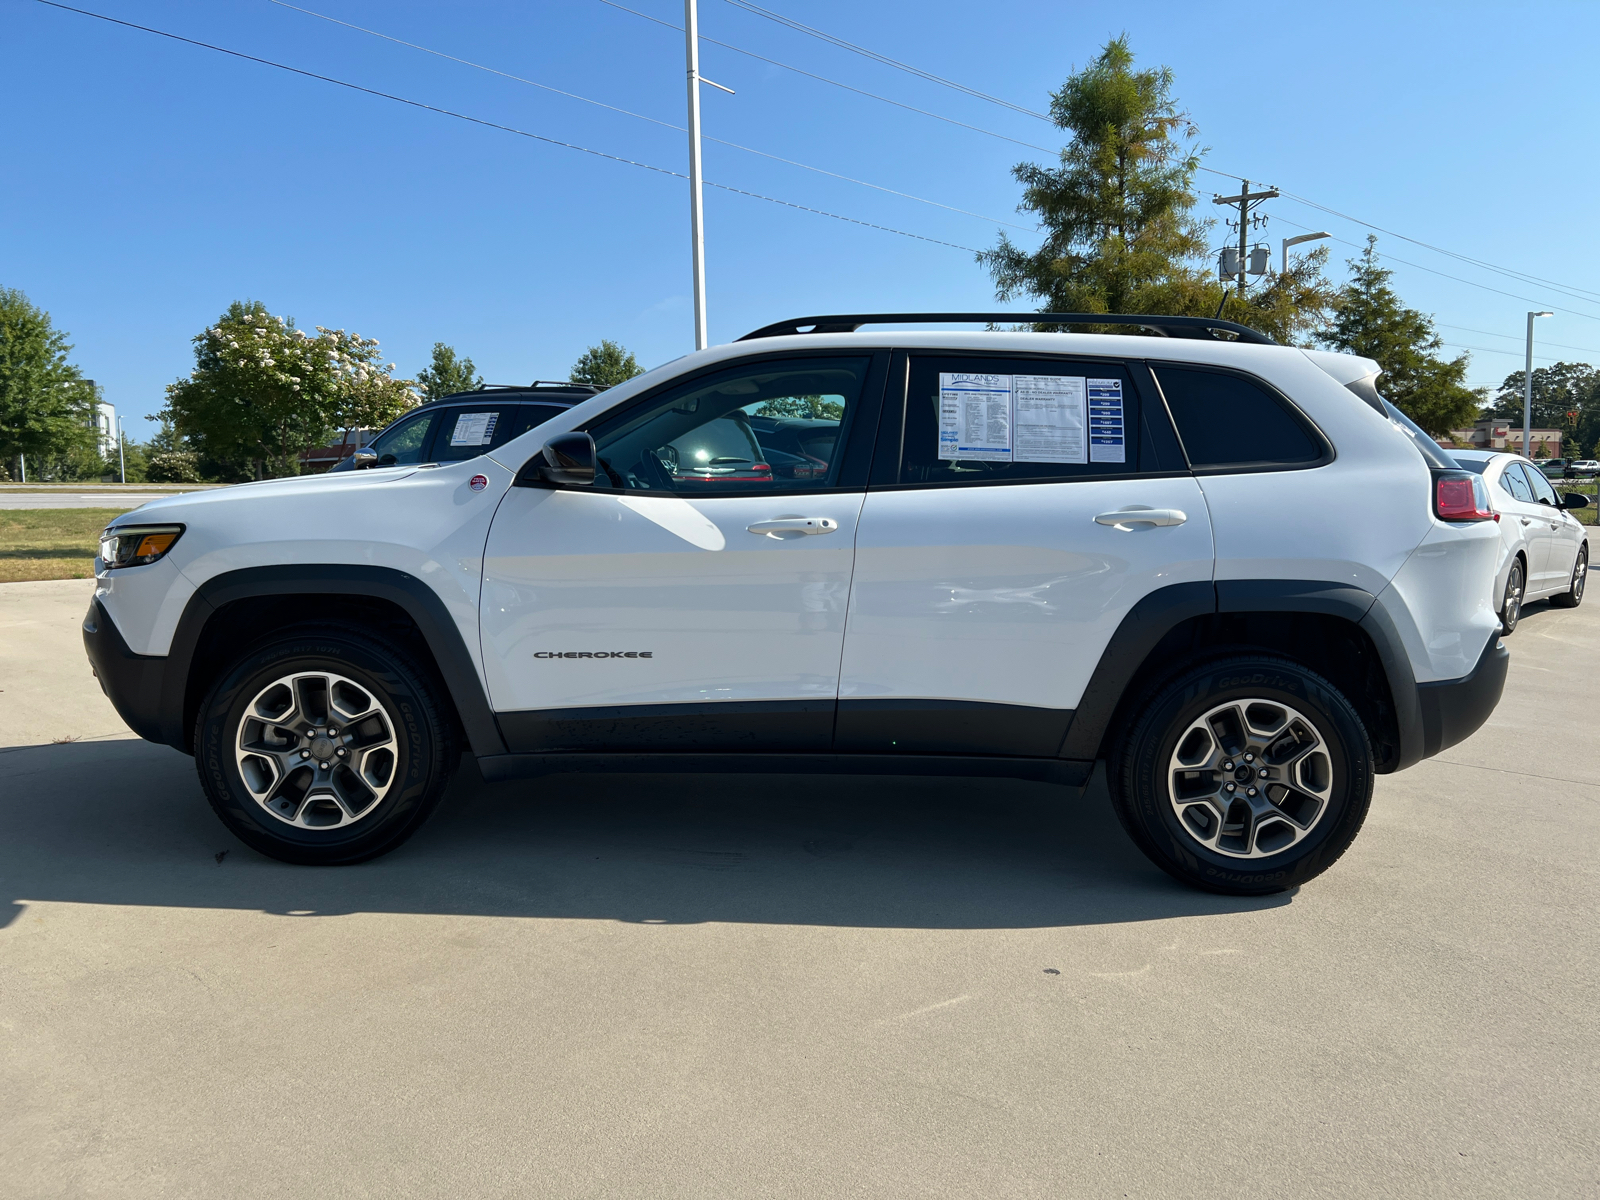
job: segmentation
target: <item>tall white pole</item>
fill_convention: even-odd
[[[119,479],[122,484],[126,484],[125,457],[125,433],[122,428],[122,418],[119,414],[116,419],[117,423],[117,429],[119,456]]]
[[[707,348],[707,315],[704,276],[704,251],[701,166],[700,104],[698,58],[698,38],[696,0],[685,0],[686,63],[687,71],[692,259],[694,302],[695,346],[697,350]]]
[[[1527,319],[1524,399],[1524,418],[1522,452],[1525,457],[1533,459],[1533,452],[1530,441],[1531,433],[1531,413],[1533,358],[1534,321],[1538,318],[1552,316],[1550,311],[1528,312]]]

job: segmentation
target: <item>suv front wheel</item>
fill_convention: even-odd
[[[1288,660],[1265,655],[1243,655],[1215,660],[1193,668],[1147,692],[1127,732],[1108,759],[1114,804],[1125,829],[1149,858],[1180,881],[1211,891],[1242,895],[1268,894],[1302,884],[1329,868],[1352,842],[1367,813],[1375,779],[1369,738],[1351,703],[1325,679]]]
[[[454,728],[427,673],[398,645],[355,629],[334,626],[294,628],[244,653],[211,689],[198,714],[195,742],[197,768],[213,809],[234,834],[257,851],[289,863],[333,865],[358,862],[393,850],[420,827],[439,800],[456,759]]]

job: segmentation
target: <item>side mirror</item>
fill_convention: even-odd
[[[547,485],[581,487],[594,486],[597,469],[597,455],[594,440],[588,433],[574,432],[558,435],[548,440],[540,451],[519,469],[515,486],[542,486]]]
[[[352,455],[353,469],[359,470],[373,466],[377,461],[377,453],[369,449],[357,449]]]
[[[1565,510],[1580,509],[1590,507],[1590,500],[1587,495],[1576,493],[1564,493],[1560,507]]]

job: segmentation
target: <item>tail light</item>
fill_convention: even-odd
[[[1457,522],[1483,520],[1499,521],[1499,515],[1489,509],[1487,492],[1481,476],[1468,472],[1437,469],[1433,471],[1435,512],[1439,520]]]

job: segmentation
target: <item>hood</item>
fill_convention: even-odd
[[[111,522],[116,525],[133,519],[142,522],[158,517],[181,520],[183,513],[205,511],[216,505],[227,505],[269,494],[281,498],[326,495],[346,495],[393,483],[413,475],[421,468],[413,464],[387,468],[370,468],[358,471],[299,476],[241,484],[162,497],[150,501]]]

